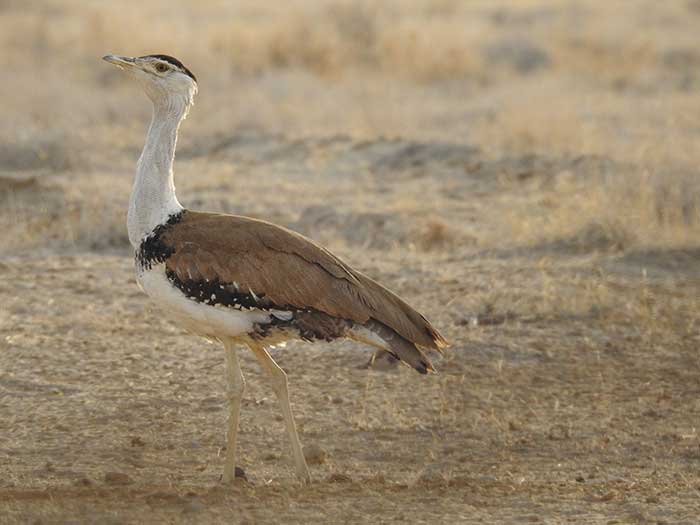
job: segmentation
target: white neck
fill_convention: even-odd
[[[127,221],[129,240],[134,248],[138,248],[143,238],[150,234],[157,226],[166,222],[170,216],[184,210],[176,198],[172,169],[179,125],[186,115],[191,101],[181,98],[169,98],[162,101],[154,101],[153,115],[143,151],[137,165],[137,172],[130,199]]]

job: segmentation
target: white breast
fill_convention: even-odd
[[[269,323],[271,319],[271,313],[261,310],[241,310],[231,307],[208,305],[188,298],[168,280],[165,274],[165,264],[154,265],[150,270],[141,270],[137,272],[137,278],[141,287],[151,298],[155,300],[165,313],[183,325],[183,328],[200,335],[211,337],[240,337],[252,331],[255,323],[264,324]]]

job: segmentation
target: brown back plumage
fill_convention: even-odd
[[[332,316],[364,324],[371,320],[377,320],[417,345],[438,350],[447,345],[446,341],[425,318],[392,292],[373,280],[349,267],[328,251],[298,233],[264,221],[239,216],[187,211],[181,220],[163,233],[162,242],[175,252],[165,261],[167,269],[174,272],[181,279],[206,279],[213,281],[236,283],[242,291],[251,291],[258,296],[262,296],[278,307],[290,306],[301,309],[311,308]]]

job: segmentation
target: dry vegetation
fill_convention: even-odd
[[[700,512],[700,174],[697,167],[700,138],[699,2],[510,0],[435,0],[239,2],[105,2],[0,0],[0,229],[0,523],[262,522],[697,523]],[[313,468],[313,487],[295,485],[273,397],[250,359],[244,359],[249,388],[242,415],[241,462],[250,480],[229,488],[218,484],[225,410],[221,351],[165,322],[134,285],[124,218],[132,174],[148,118],[149,105],[134,85],[98,59],[107,52],[130,54],[166,52],[182,59],[200,79],[200,96],[182,131],[175,176],[186,206],[262,216],[306,233],[399,292],[428,315],[453,343],[436,376],[424,379],[405,369],[387,372],[360,369],[369,354],[350,343],[314,348],[297,343],[276,354],[288,371],[303,442],[320,446],[328,458]]]

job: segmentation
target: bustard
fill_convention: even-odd
[[[269,378],[280,403],[292,450],[297,477],[304,482],[310,482],[310,476],[295,426],[289,399],[286,375],[265,349],[288,340],[329,341],[338,338],[350,338],[383,350],[424,374],[434,369],[424,350],[441,350],[447,342],[425,318],[392,292],[344,263],[328,251],[299,234],[271,223],[246,217],[194,211],[183,208],[176,197],[172,169],[179,125],[187,114],[197,90],[196,77],[178,60],[165,54],[130,57],[107,55],[104,60],[121,68],[136,79],[153,103],[153,113],[144,148],[138,162],[128,210],[128,237],[134,249],[137,279],[142,289],[182,326],[192,332],[220,342],[225,346],[229,407],[229,418],[223,480],[227,482],[234,479],[236,442],[241,400],[245,385],[237,353],[238,345],[248,346]]]

